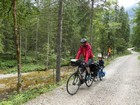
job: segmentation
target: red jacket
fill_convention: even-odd
[[[76,59],[79,59],[81,54],[82,54],[84,58],[86,63],[87,63],[89,59],[93,58],[92,49],[91,45],[90,44],[86,42],[87,43],[83,46],[81,45],[79,49],[77,54]]]

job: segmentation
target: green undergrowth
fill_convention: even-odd
[[[35,97],[39,96],[44,93],[51,91],[60,86],[61,86],[61,85],[66,83],[67,78],[63,78],[65,79],[61,80],[61,82],[60,82],[56,84],[57,83],[52,83],[48,85],[43,85],[45,86],[40,85],[33,87],[30,88],[30,89],[22,91],[20,94],[17,94],[17,92],[13,92],[8,98],[9,99],[6,99],[1,102],[0,101],[0,105],[21,105],[27,102],[32,99],[37,98]]]
[[[29,64],[25,64],[21,65],[21,71],[24,72],[38,71],[46,70],[45,69],[45,65],[41,64],[37,64],[31,63]],[[16,73],[17,71],[17,67],[12,67],[14,68],[10,68],[6,69],[6,72],[9,73]]]
[[[46,70],[46,68],[44,64],[42,63],[30,63],[28,64],[22,64],[21,67],[21,71],[22,73],[36,71],[42,71]],[[13,73],[17,73],[17,66],[14,66],[13,68],[13,66],[9,68],[7,67],[8,68],[3,68],[0,70],[4,72],[4,74]],[[70,64],[66,63],[61,66],[66,66]]]

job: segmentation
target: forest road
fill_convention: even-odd
[[[133,52],[133,54],[121,57],[118,58],[111,62],[110,65],[109,65],[105,67],[106,73],[106,77],[101,81],[94,82],[90,88],[86,87],[85,85],[81,86],[79,90],[76,94],[72,96],[67,93],[66,89],[66,85],[63,85],[50,92],[43,94],[36,98],[24,104],[25,105],[140,105],[140,60],[138,60],[139,53]]]

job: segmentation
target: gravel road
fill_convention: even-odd
[[[101,81],[94,82],[90,88],[89,88],[84,85],[81,86],[77,94],[72,96],[67,93],[66,89],[66,85],[61,86],[56,89],[52,91],[41,95],[35,99],[34,99],[30,101],[23,105],[140,105],[140,60],[138,60],[139,53],[133,52],[133,54],[117,58],[117,59],[110,63],[110,65],[106,66],[105,71],[106,69],[106,77]]]

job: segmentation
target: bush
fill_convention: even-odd
[[[138,58],[140,61],[140,56]]]
[[[36,58],[30,57],[23,58],[25,57],[22,58],[22,63],[25,64],[31,63],[35,63],[38,62],[34,59]]]
[[[9,101],[4,101],[0,103],[0,105],[13,105],[13,102]]]
[[[0,60],[0,68],[3,69],[11,68],[15,66],[16,66],[16,60]]]
[[[27,72],[36,71],[40,71],[45,69],[45,66],[42,64],[36,64],[31,63],[27,64],[24,64],[20,67],[22,67],[21,70],[22,68],[22,72]],[[7,69],[5,70],[9,73],[13,73],[17,72],[17,67],[12,68]]]

